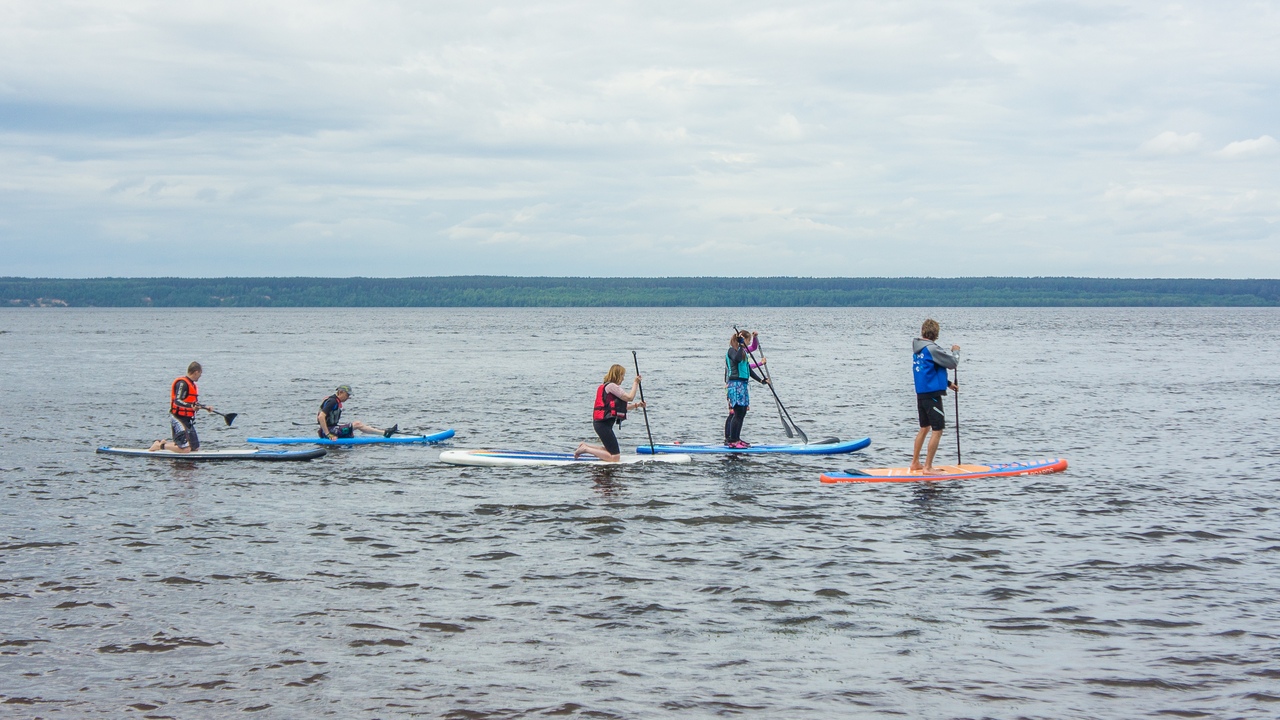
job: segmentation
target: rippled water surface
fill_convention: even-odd
[[[1279,459],[1275,413],[1280,385],[1271,362],[1280,313],[1267,309],[417,309],[411,310],[8,310],[0,312],[0,602],[0,717],[230,717],[544,717],[995,718],[1272,717],[1280,715]],[[569,448],[591,436],[589,408],[603,371],[639,351],[655,440],[716,441],[722,425],[721,358],[733,323],[758,328],[782,397],[810,437],[874,438],[868,451],[839,458],[700,458],[690,465],[469,470],[437,463],[439,448],[359,447],[303,464],[196,464],[94,455],[96,444],[139,446],[167,433],[167,385],[194,358],[205,364],[201,398],[239,416],[233,428],[202,414],[200,434],[209,448],[242,447],[245,436],[297,434],[337,383],[355,386],[347,417],[426,430],[457,428],[451,447]],[[943,322],[943,342],[963,345],[961,414],[966,462],[1066,456],[1072,467],[1061,475],[930,485],[820,485],[821,470],[906,463],[915,427],[909,344],[927,313]],[[785,442],[773,403],[755,387],[744,439]],[[623,427],[623,447],[643,442],[639,415]],[[939,454],[953,459],[956,439],[949,432]]]

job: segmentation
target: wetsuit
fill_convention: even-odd
[[[916,338],[913,344],[913,376],[917,399],[919,427],[929,427],[934,431],[945,430],[945,416],[943,398],[946,394],[949,382],[947,370],[956,368],[958,364],[958,357],[948,352],[932,341]]]
[[[748,379],[754,379],[763,384],[764,378],[754,371],[758,364],[748,362],[749,352],[756,348],[754,337],[751,346],[746,348],[741,347],[729,349],[726,354],[726,395],[729,406],[729,413],[725,425],[725,444],[741,442],[740,433],[749,405]]]
[[[174,442],[180,448],[188,448],[192,451],[199,450],[200,443],[194,423],[195,414],[199,407],[198,400],[198,388],[195,382],[188,377],[183,376],[174,380],[171,386],[171,434]]]

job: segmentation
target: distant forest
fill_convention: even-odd
[[[1280,306],[1280,279],[1124,279],[1048,277],[906,278],[693,277],[631,278],[454,276],[403,278],[319,278],[297,277],[236,278],[116,278],[70,279],[0,278],[0,306],[13,307],[533,307],[611,306],[788,307],[901,306]]]

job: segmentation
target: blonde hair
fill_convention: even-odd
[[[921,336],[926,339],[934,341],[938,339],[940,331],[939,323],[930,317],[923,322],[921,330]]]
[[[617,364],[613,364],[609,369],[603,379],[603,384],[613,383],[617,384],[622,382],[624,378],[626,370],[624,366]]]

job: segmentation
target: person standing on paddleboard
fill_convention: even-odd
[[[194,361],[189,364],[186,375],[176,378],[171,384],[171,398],[170,413],[172,441],[162,439],[154,441],[149,450],[185,453],[199,450],[200,443],[194,424],[196,411],[202,409],[213,414],[214,408],[199,404],[197,382],[202,375],[202,365]]]
[[[957,386],[949,381],[947,370],[957,368],[960,346],[952,344],[950,354],[936,343],[940,333],[939,323],[931,318],[924,321],[921,330],[922,337],[913,341],[913,374],[917,400],[919,429],[914,441],[910,471],[928,474],[941,474],[932,465],[945,425],[944,405],[942,400],[948,388],[958,392]],[[919,457],[926,436],[932,431],[923,468],[920,464]]]
[[[767,363],[763,355],[759,363],[749,362],[750,354],[758,348],[757,333],[743,330],[732,335],[730,339],[730,346],[725,357],[725,376],[728,411],[724,432],[726,446],[739,449],[746,449],[750,444],[741,440],[740,435],[742,427],[749,405],[748,379],[754,379],[761,383],[769,383],[767,378],[754,371]]]
[[[353,438],[356,430],[369,434],[379,434],[389,438],[396,431],[397,427],[386,430],[374,427],[359,421],[354,421],[344,424],[340,423],[343,405],[353,394],[350,385],[343,384],[336,389],[334,394],[328,397],[323,401],[317,414],[318,430],[318,436],[322,439],[335,440],[345,438]]]
[[[641,380],[641,375],[636,376],[629,391],[622,391],[621,384],[625,377],[626,367],[615,363],[609,369],[597,391],[593,413],[593,427],[603,446],[596,446],[581,442],[572,455],[576,461],[582,454],[590,454],[605,462],[618,462],[621,457],[621,448],[614,431],[615,424],[619,424],[626,418],[627,410],[646,407],[644,402],[631,402],[635,399]]]

